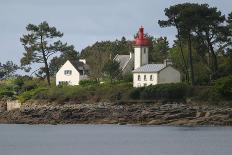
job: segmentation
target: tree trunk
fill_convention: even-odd
[[[193,68],[192,53],[191,36],[190,32],[189,31],[188,38],[188,44],[189,58],[190,73],[191,80],[191,84],[194,85],[195,85],[194,72]]]
[[[45,66],[45,70],[47,81],[50,88],[51,85],[50,78],[50,74],[47,60],[45,53],[45,51],[43,45],[43,38],[41,35],[41,46],[43,58]]]
[[[215,77],[218,69],[217,56],[215,53],[212,45],[211,42],[208,42],[209,47],[212,57],[212,63],[213,77]]]
[[[183,61],[185,72],[187,82],[189,83],[189,77],[187,64],[185,60],[185,57],[184,57],[182,44],[180,34],[178,26],[176,24],[177,31],[177,35],[179,42],[180,49],[181,55]]]

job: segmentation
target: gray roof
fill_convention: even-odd
[[[134,70],[133,69],[133,73],[145,73],[158,72],[166,67],[166,65],[164,64],[149,64],[142,66]]]
[[[129,62],[130,56],[131,55],[115,55],[117,56],[113,59],[119,62],[120,64],[120,68],[122,68]]]
[[[84,62],[76,61],[70,61],[71,63],[78,71],[83,70],[89,70],[89,66],[88,65],[83,63]]]

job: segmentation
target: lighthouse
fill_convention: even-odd
[[[148,64],[148,55],[150,42],[149,39],[144,36],[144,28],[141,26],[139,29],[138,36],[135,38],[134,43],[134,69],[136,69],[144,65]]]

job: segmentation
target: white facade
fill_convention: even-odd
[[[157,73],[133,73],[133,87],[142,87],[150,85],[156,85],[158,82]]]
[[[79,81],[82,80],[86,79],[89,77],[86,75],[80,75],[79,71],[74,67],[72,63],[68,60],[60,69],[57,73],[56,76],[56,85],[65,84],[63,83],[70,85],[79,85]]]
[[[148,49],[150,49],[146,46],[135,46],[134,51],[134,69],[136,69],[144,65],[148,64]]]
[[[159,84],[166,83],[176,83],[181,82],[180,72],[171,66],[168,66],[163,69],[157,72],[145,73],[133,73],[133,87],[142,87],[146,86]]]

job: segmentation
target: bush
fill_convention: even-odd
[[[5,90],[6,91],[0,91],[0,96],[1,98],[5,96],[9,97],[13,97],[14,96],[14,92],[13,91],[9,91]]]
[[[42,92],[47,90],[47,88],[45,88],[41,87],[43,88],[32,89],[34,90],[27,91],[23,93],[18,96],[18,100],[22,103],[23,103],[28,100],[35,98],[36,96]]]
[[[215,84],[212,88],[212,89],[211,93],[215,95],[215,93],[217,93],[223,97],[227,99],[231,99],[232,97],[232,76],[230,76],[232,75],[221,78],[217,80],[216,80]]]
[[[79,83],[80,86],[87,86],[96,85],[100,83],[95,80],[81,80]]]
[[[142,88],[135,88],[132,92],[131,90],[130,97],[133,99],[153,100],[158,99],[182,99],[186,97],[187,96],[190,89],[191,88],[187,85],[182,83],[178,83],[174,84],[175,83],[171,84],[163,84],[153,85]]]

